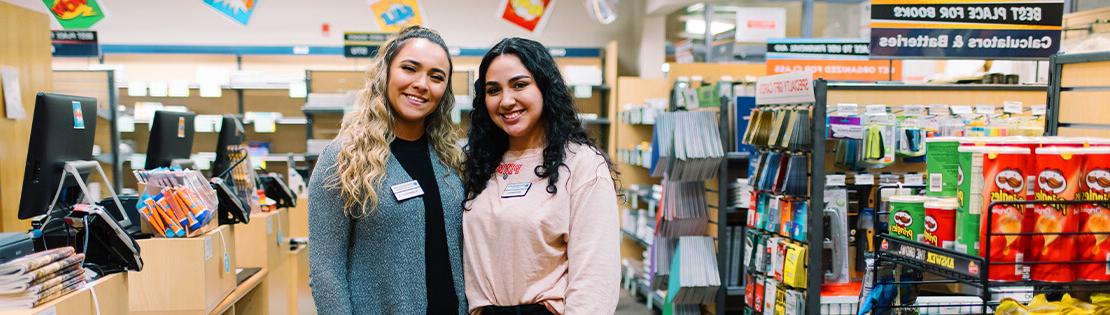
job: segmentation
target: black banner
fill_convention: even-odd
[[[52,55],[56,57],[98,57],[100,53],[98,42],[98,37],[96,31],[51,31]]]
[[[868,42],[862,39],[857,42],[846,42],[843,40],[822,42],[818,39],[814,40],[807,39],[803,41],[792,39],[783,39],[781,40],[769,40],[766,48],[768,54],[781,54],[827,56],[852,56],[865,58],[870,55],[870,51]]]
[[[344,56],[351,58],[370,58],[375,56],[380,46],[388,40],[392,33],[370,32],[344,32]]]
[[[961,0],[872,0],[870,49],[872,57],[941,59],[950,58],[987,59],[1038,59],[1047,58],[1059,51],[1064,0],[1049,0],[1022,2],[991,1],[985,2],[976,2]]]
[[[871,20],[923,21],[945,23],[963,23],[1058,26],[1062,23],[1063,3],[1052,3],[1036,2],[1034,3],[963,3],[941,4],[880,4],[871,6]]]
[[[1059,31],[1026,30],[975,30],[915,29],[872,29],[871,34],[871,49],[874,56],[917,57],[934,57],[940,59],[948,57],[969,58],[991,57],[996,58],[1048,58],[1059,50]]]

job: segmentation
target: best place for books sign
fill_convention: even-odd
[[[1063,0],[1003,1],[973,0],[873,0],[871,8],[871,29],[870,48],[872,57],[889,58],[979,58],[1024,59],[1047,58],[1059,51],[1063,6]]]

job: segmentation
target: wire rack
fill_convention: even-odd
[[[872,272],[872,281],[877,285],[893,285],[898,286],[932,284],[961,284],[969,286],[979,293],[980,303],[929,304],[925,306],[908,303],[904,305],[877,305],[872,313],[877,314],[900,309],[918,309],[923,307],[971,309],[981,314],[990,314],[992,309],[1000,304],[996,297],[1026,294],[1055,294],[1089,292],[1110,292],[1110,281],[1084,281],[1050,282],[1030,280],[1027,273],[1020,281],[996,281],[989,278],[991,268],[1018,268],[1047,264],[1072,265],[1096,263],[1110,264],[1106,261],[1073,260],[1069,261],[992,261],[990,255],[991,245],[990,236],[1007,236],[1030,237],[1036,235],[1110,235],[1110,232],[1044,232],[992,233],[993,220],[985,220],[986,225],[980,228],[988,231],[980,241],[982,256],[975,256],[889,235],[884,231],[876,234],[876,242],[879,246]],[[1057,201],[1030,200],[1026,201],[998,201],[990,203],[983,215],[988,215],[997,207],[1023,207],[1035,204],[1054,205],[1075,205],[1108,204],[1107,200],[1061,200]],[[889,274],[892,269],[899,266],[938,276],[939,280],[905,280],[898,277],[880,279],[880,274]]]

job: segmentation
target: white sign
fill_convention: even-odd
[[[735,42],[765,42],[771,38],[781,38],[786,37],[786,8],[749,7],[741,7],[737,9],[736,18],[736,23]]]
[[[1046,110],[1047,106],[1042,104],[1040,105],[1031,105],[1031,113],[1036,116],[1042,116],[1046,114]]]
[[[919,117],[926,116],[926,108],[922,105],[906,105],[904,108],[904,114],[907,116],[914,116]]]
[[[813,86],[813,72],[795,72],[790,73],[761,77],[757,82],[757,86],[756,103],[761,105],[768,104],[790,104],[811,103],[815,101],[814,89]]]
[[[1016,114],[1022,114],[1022,107],[1023,103],[1019,101],[1005,101],[1003,104],[1003,110],[1005,113]]]
[[[11,66],[0,66],[0,91],[4,92],[5,114],[8,119],[22,119],[26,117],[22,97],[22,92],[19,79],[19,69]]]

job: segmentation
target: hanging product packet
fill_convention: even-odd
[[[1064,282],[1073,281],[1075,277],[1074,268],[1066,262],[1074,259],[1074,236],[1060,233],[1075,233],[1078,229],[1078,218],[1075,205],[1059,204],[1035,203],[1032,211],[1027,213],[1026,223],[1032,222],[1032,226],[1023,227],[1023,230],[1032,232],[1028,249],[1028,261],[1040,262],[1031,266],[1030,277],[1033,281]],[[1035,181],[1029,184],[1034,186],[1034,199],[1040,201],[1055,201],[1074,200],[1079,189],[1084,155],[1076,152],[1077,148],[1059,147],[1042,147],[1035,150]]]
[[[988,276],[991,280],[1002,281],[1020,281],[1023,277],[1022,263],[1025,259],[1026,237],[1018,235],[1021,231],[1025,210],[1023,205],[999,205],[992,208],[990,204],[997,201],[1026,201],[1025,185],[1026,181],[1025,174],[1029,173],[1031,152],[1028,148],[1012,147],[961,147],[958,151],[968,153],[969,163],[968,171],[963,174],[970,183],[968,208],[978,210],[976,214],[985,214],[980,216],[979,240],[989,242],[981,246],[980,256],[987,257],[991,263],[1003,263],[984,266],[989,268]]]
[[[1089,281],[1110,281],[1110,224],[1110,147],[1089,147],[1075,150],[1085,156],[1080,181],[1080,190],[1076,198],[1080,200],[1091,200],[1108,201],[1081,205],[1078,210],[1079,232],[1093,234],[1081,234],[1076,237],[1076,248],[1078,252],[1075,259],[1082,261],[1096,261],[1096,263],[1079,264],[1077,270],[1077,279]]]

